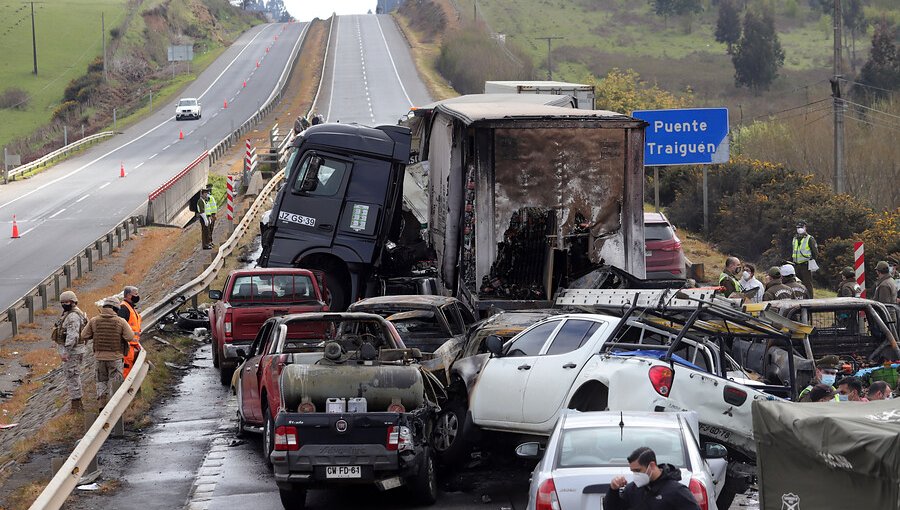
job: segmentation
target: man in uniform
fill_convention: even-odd
[[[828,355],[816,361],[816,367],[815,374],[809,385],[800,392],[799,399],[802,402],[810,402],[809,393],[818,384],[826,385],[835,391],[833,398],[836,402],[838,399],[834,386],[836,378],[839,361],[838,357],[834,355]]]
[[[141,348],[140,342],[141,328],[141,315],[136,311],[135,306],[139,301],[140,297],[138,288],[133,286],[125,286],[123,292],[123,298],[117,314],[125,320],[129,325],[135,337],[129,343],[129,352],[124,358],[123,362],[124,364],[123,377],[127,377]]]
[[[81,370],[85,348],[85,343],[81,339],[80,333],[88,321],[86,314],[76,306],[78,301],[76,294],[71,291],[65,291],[60,296],[59,300],[63,310],[62,315],[53,327],[53,338],[57,345],[66,375],[66,382],[71,402],[70,413],[83,413]]]
[[[119,307],[119,300],[115,297],[108,297],[102,301],[101,314],[89,320],[86,326],[81,333],[81,338],[85,343],[93,339],[93,349],[96,361],[98,406],[101,413],[111,396],[122,382],[123,358],[128,352],[129,342],[135,337],[129,324],[116,313]]]
[[[208,194],[205,210],[207,216],[209,220],[210,242],[210,246],[212,243],[212,237],[213,235],[217,217],[218,205],[216,200],[212,192],[212,185],[208,185],[206,189]]]
[[[767,271],[765,289],[762,300],[767,301],[788,299],[792,298],[793,294],[790,288],[783,284],[779,267],[773,266]]]
[[[797,276],[807,289],[807,297],[814,298],[811,271],[809,266],[810,260],[814,260],[818,258],[818,251],[817,244],[814,238],[807,233],[807,225],[805,221],[799,220],[796,226],[796,234],[792,240],[792,261],[795,267]]]
[[[741,270],[740,260],[736,257],[728,257],[725,262],[725,267],[718,280],[718,285],[724,287],[723,296],[726,297],[730,297],[734,294],[739,294],[740,290],[740,284],[738,280],[738,276]]]
[[[796,277],[794,265],[789,264],[785,264],[781,266],[780,271],[782,278],[782,283],[791,289],[793,299],[807,299],[810,295],[805,284],[799,281]]]
[[[847,266],[842,270],[841,275],[842,279],[837,292],[837,297],[856,297],[858,293],[858,288],[855,279],[855,272],[854,268]]]
[[[876,282],[872,300],[887,304],[898,304],[898,290],[894,281],[891,276],[889,264],[884,260],[877,262],[876,269]],[[888,307],[892,316],[894,315],[893,307]],[[893,317],[893,321],[897,322],[897,317]]]
[[[210,194],[210,188],[204,188],[201,192],[196,208],[197,210],[197,216],[199,220],[201,228],[201,241],[202,249],[212,249],[212,238],[211,221],[207,212],[207,204]]]

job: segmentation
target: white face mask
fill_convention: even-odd
[[[821,379],[821,383],[824,384],[829,385],[833,385],[836,379],[836,375],[834,374],[822,374]]]
[[[801,235],[805,234],[807,229],[800,227],[797,228],[797,233]]]
[[[743,271],[742,276],[744,280],[748,280],[751,278],[751,274],[747,271]]]
[[[650,480],[649,474],[640,472],[633,474],[633,481],[638,488],[643,487],[649,484]]]

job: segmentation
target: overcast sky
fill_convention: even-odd
[[[292,16],[299,21],[308,21],[316,17],[323,19],[328,18],[334,11],[338,14],[365,14],[370,10],[375,11],[378,0],[283,0],[287,9]]]

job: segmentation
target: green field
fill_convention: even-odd
[[[38,73],[36,77],[33,73],[33,61],[30,5],[20,1],[0,0],[0,45],[4,54],[0,70],[0,93],[12,85],[27,91],[30,97],[25,110],[0,109],[0,146],[4,146],[12,139],[26,135],[49,120],[55,106],[60,102],[64,89],[72,79],[85,73],[88,63],[102,53],[102,36],[110,42],[109,30],[121,24],[125,11],[126,0],[56,0],[34,4]],[[105,17],[106,34],[101,34],[101,12]]]

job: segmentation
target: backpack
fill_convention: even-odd
[[[69,314],[73,313],[77,313],[79,317],[81,326],[80,325],[79,330],[83,329],[87,323],[87,319],[83,312],[78,313],[74,310],[72,310],[64,313],[61,317],[54,325],[51,331],[51,339],[57,344],[63,346],[65,345],[66,335],[65,329],[62,327]]]

